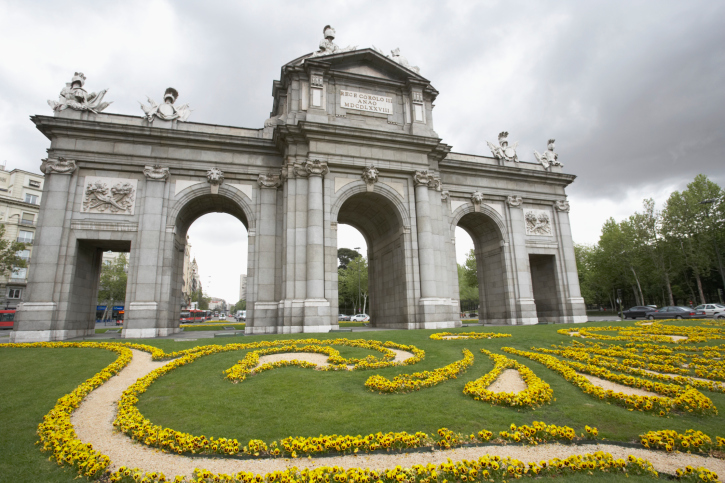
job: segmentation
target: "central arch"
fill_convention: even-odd
[[[408,305],[408,293],[410,281],[406,275],[407,251],[409,247],[409,216],[397,192],[378,182],[371,192],[364,183],[358,182],[339,196],[332,210],[332,219],[339,224],[347,224],[358,230],[366,240],[368,257],[368,271],[369,311],[372,327],[400,327],[408,324],[414,317],[413,307]],[[337,287],[335,287],[335,296],[333,300],[337,300]]]

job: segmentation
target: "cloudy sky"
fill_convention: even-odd
[[[512,141],[519,141],[519,157],[533,161],[533,149],[544,150],[547,138],[554,137],[565,170],[579,177],[568,190],[574,240],[587,243],[597,242],[602,223],[610,216],[620,220],[640,208],[642,199],[653,196],[660,206],[673,189],[681,189],[699,172],[725,186],[725,2],[719,1],[448,1],[204,1],[0,1],[0,161],[7,160],[7,166],[36,172],[49,144],[27,118],[32,114],[51,114],[46,99],[54,99],[75,70],[86,73],[88,90],[111,88],[105,99],[115,101],[105,112],[141,115],[138,103],[148,95],[159,101],[165,88],[173,85],[194,110],[189,121],[259,128],[270,114],[272,85],[284,63],[316,49],[325,23],[336,27],[338,45],[377,46],[386,52],[397,47],[440,92],[433,115],[437,133],[457,152],[490,155],[485,140],[494,141],[501,130],[508,130]],[[192,226],[189,236],[208,292],[234,302],[238,297],[239,274],[246,264],[246,233],[240,223],[226,215],[207,215]],[[347,235],[340,245],[364,246],[362,239]],[[461,239],[460,252],[469,243]]]

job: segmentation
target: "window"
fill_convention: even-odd
[[[31,227],[34,223],[34,217],[35,215],[31,213],[23,213],[22,216],[21,220],[21,224],[27,225],[31,225]]]
[[[423,105],[419,104],[414,104],[414,115],[415,121],[422,122],[424,122],[423,111]]]
[[[18,251],[16,254],[18,257],[26,261],[26,263],[29,258],[30,254],[30,250],[21,250],[23,251]]]
[[[40,188],[41,184],[41,182],[37,180],[29,180],[29,186],[32,187],[36,188]]]
[[[18,240],[16,241],[23,243],[32,243],[33,241],[34,236],[34,232],[29,231],[19,230],[18,235]]]
[[[25,202],[28,203],[37,205],[38,203],[38,197],[39,196],[27,193],[25,195]]]
[[[17,299],[21,298],[21,289],[17,288],[10,288],[8,292],[8,298],[13,299]]]
[[[16,268],[18,269],[14,269],[11,275],[12,280],[13,279],[25,279],[26,277],[27,269],[25,268]]]

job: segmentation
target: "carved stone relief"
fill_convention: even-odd
[[[85,177],[85,183],[83,200],[81,208],[81,212],[132,215],[134,214],[137,183],[136,179],[118,178],[92,177]]]
[[[281,174],[271,172],[266,174],[260,174],[258,178],[258,183],[261,188],[272,188],[277,189],[281,184]]]
[[[527,235],[553,236],[552,232],[551,219],[549,212],[545,210],[528,209],[524,211],[525,226]]]
[[[71,175],[76,169],[76,165],[75,161],[66,159],[62,157],[55,159],[43,159],[40,170],[46,175],[55,174],[60,174]]]
[[[482,204],[484,200],[483,193],[479,192],[474,192],[471,196],[471,202],[473,203],[475,212],[480,212],[481,204]]]
[[[327,162],[316,159],[307,159],[301,164],[295,164],[294,170],[294,174],[301,177],[314,176],[321,176],[323,177],[329,173]]]

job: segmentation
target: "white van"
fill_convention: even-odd
[[[238,310],[235,316],[235,319],[238,321],[246,321],[246,310]]]

